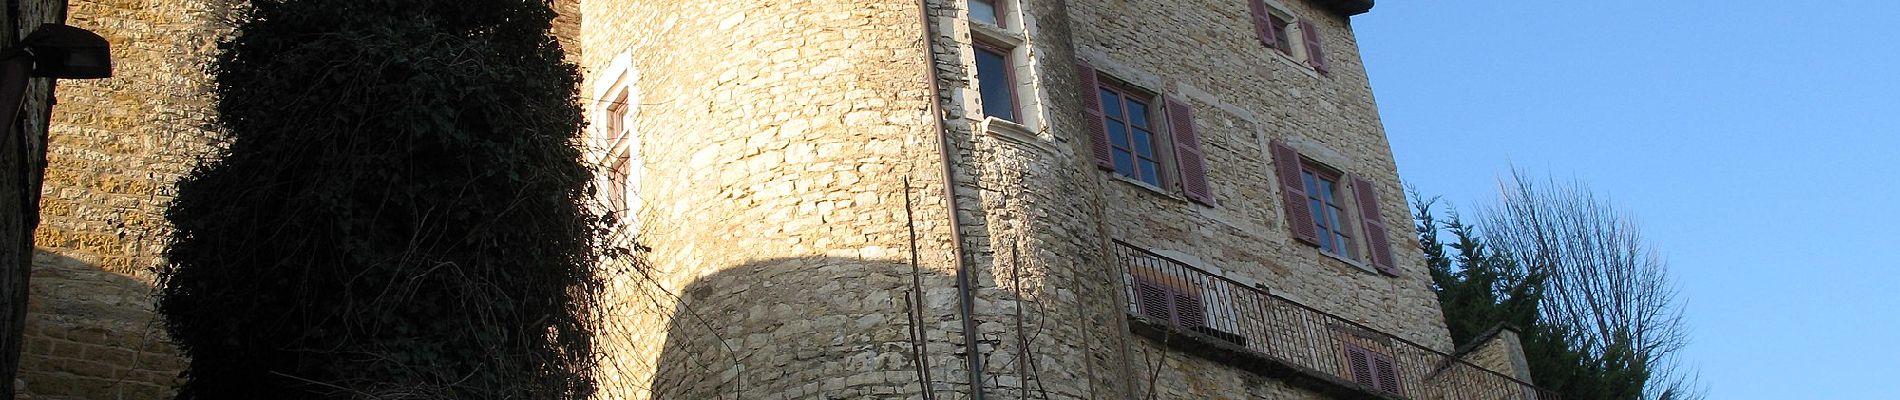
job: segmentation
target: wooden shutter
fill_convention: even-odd
[[[1175,317],[1174,321],[1176,325],[1190,330],[1196,328],[1206,326],[1206,318],[1204,306],[1198,293],[1191,293],[1186,289],[1176,289],[1173,294]]]
[[[1137,294],[1142,314],[1156,319],[1172,321],[1170,290],[1147,279],[1136,277]]]
[[[1309,19],[1303,19],[1299,22],[1303,33],[1307,54],[1307,58],[1308,64],[1318,71],[1323,73],[1328,71],[1328,68],[1322,44],[1318,25]]]
[[[1371,371],[1376,383],[1375,389],[1395,394],[1401,394],[1399,374],[1395,361],[1387,355],[1376,353],[1369,354]]]
[[[1248,0],[1251,8],[1251,19],[1254,24],[1257,35],[1260,41],[1268,48],[1277,48],[1276,36],[1280,33],[1276,32],[1271,21],[1271,16],[1263,0]]]
[[[1206,175],[1207,167],[1204,154],[1193,118],[1191,105],[1174,98],[1167,98],[1166,103],[1175,153],[1176,168],[1184,195],[1190,200],[1212,207],[1215,203]]]
[[[1083,121],[1090,141],[1091,140],[1096,163],[1100,168],[1113,169],[1112,150],[1107,133],[1102,105],[1099,93],[1100,89],[1099,78],[1096,70],[1084,60],[1077,60],[1077,68],[1080,84],[1079,93],[1083,101],[1085,113]]]
[[[1345,349],[1347,367],[1353,381],[1366,386],[1377,388],[1378,382],[1373,372],[1370,351],[1356,345],[1346,344]]]
[[[1301,172],[1302,168],[1300,157],[1297,151],[1280,141],[1274,141],[1270,146],[1278,174],[1281,181],[1285,215],[1289,229],[1294,239],[1315,245],[1319,244],[1318,233],[1311,208],[1308,203]]]
[[[1398,272],[1394,260],[1389,241],[1388,232],[1381,213],[1376,189],[1371,182],[1363,178],[1355,177],[1353,182],[1355,194],[1366,233],[1366,241],[1370,249],[1370,260],[1377,270],[1388,275],[1398,276]]]

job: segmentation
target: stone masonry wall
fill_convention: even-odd
[[[925,391],[911,355],[911,323],[905,307],[914,279],[922,282],[933,391],[944,397],[963,387],[955,296],[948,227],[930,118],[916,3],[898,0],[796,0],[780,2],[712,1],[679,2],[589,1],[582,4],[582,68],[588,72],[583,94],[614,78],[599,75],[619,56],[627,53],[638,76],[634,123],[646,169],[639,190],[641,242],[650,248],[647,267],[617,271],[608,288],[614,299],[602,316],[611,331],[602,339],[604,399],[705,398],[903,398]],[[915,243],[920,264],[913,279],[910,249]],[[914,224],[918,237],[913,244],[908,228]],[[590,108],[606,105],[589,98]]]
[[[1452,350],[1419,250],[1405,230],[1408,213],[1395,167],[1347,19],[1303,0],[1281,2],[1297,16],[1312,19],[1321,27],[1331,73],[1319,73],[1259,44],[1249,20],[1249,6],[1245,0],[1137,1],[1076,0],[1070,3],[1078,52],[1104,74],[1191,104],[1218,206],[1208,207],[1191,203],[1169,190],[1157,191],[1100,175],[1110,207],[1110,235],[1148,249],[1179,252],[1201,267],[1218,270],[1242,282],[1256,282],[1285,297],[1443,351]],[[1384,221],[1399,222],[1388,230],[1400,276],[1390,277],[1370,272],[1363,261],[1346,261],[1290,239],[1268,142],[1285,139],[1307,156],[1375,184]],[[1362,241],[1353,253],[1365,255]]]
[[[1041,214],[1085,221],[1068,225],[1061,219],[1044,220],[1043,234],[1069,238],[1067,247],[1051,247],[1084,264],[1068,273],[1075,288],[1100,300],[1093,306],[1081,305],[1084,321],[1125,327],[1120,290],[1100,291],[1100,283],[1120,284],[1101,255],[1114,239],[1179,259],[1237,281],[1260,284],[1278,295],[1448,353],[1452,348],[1417,247],[1407,233],[1408,210],[1348,20],[1303,0],[1274,1],[1282,8],[1319,24],[1331,73],[1320,74],[1299,61],[1263,47],[1255,37],[1245,0],[1131,1],[1104,0],[1010,1],[1028,12],[1028,58],[1019,58],[1016,79],[1033,81],[1018,86],[1029,130],[1065,155],[1063,160],[1077,172],[1053,174],[1074,181],[1049,185],[1069,190],[1062,199],[1030,199]],[[1187,201],[1171,183],[1156,189],[1121,179],[1094,166],[1082,125],[1080,96],[1095,93],[1077,90],[1072,59],[1085,59],[1106,76],[1192,105],[1217,205],[1209,207]],[[1309,157],[1374,183],[1400,275],[1395,277],[1376,274],[1365,262],[1342,260],[1290,239],[1268,142],[1288,141]],[[1120,330],[1093,344],[1082,344],[1109,376],[1119,376],[1124,394],[1140,397],[1153,390],[1170,393],[1159,398],[1270,398],[1318,396],[1273,383],[1221,384],[1195,382],[1258,380],[1231,368],[1176,354],[1164,362],[1160,348]],[[966,71],[951,71],[945,86],[963,89],[951,95],[952,114],[975,126],[980,107]],[[974,63],[966,54],[959,63],[967,70]],[[1165,377],[1148,384],[1157,371]]]
[[[208,77],[201,68],[213,56],[226,3],[218,0],[71,0],[66,23],[102,34],[111,43],[116,71],[111,79],[60,82],[49,135],[47,177],[43,188],[42,221],[35,238],[40,251],[35,260],[20,394],[27,398],[56,399],[158,398],[167,396],[183,362],[165,338],[160,321],[152,309],[153,268],[159,265],[168,228],[162,214],[174,181],[188,171],[195,157],[204,153],[209,119]]]

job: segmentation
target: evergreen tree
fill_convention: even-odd
[[[562,399],[585,398],[593,391],[591,329],[585,317],[600,286],[594,270],[601,221],[585,206],[593,188],[575,135],[582,124],[575,100],[576,73],[548,32],[553,15],[545,0],[256,0],[239,14],[237,27],[214,66],[221,151],[182,180],[166,216],[176,227],[161,274],[160,311],[173,338],[190,359],[179,399]]]

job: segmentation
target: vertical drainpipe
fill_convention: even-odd
[[[934,51],[936,34],[930,15],[928,0],[917,0],[919,20],[922,25],[922,46],[925,61],[924,76],[929,89],[927,94],[930,114],[934,120],[931,125],[940,142],[938,147],[942,165],[942,180],[948,209],[952,236],[951,247],[956,256],[956,278],[967,363],[968,377],[972,400],[981,400],[985,398],[982,355],[979,349],[977,325],[974,315],[974,287],[976,280],[970,266],[972,262],[963,248],[964,237],[956,188],[952,141],[944,127],[945,119],[940,102],[940,91],[936,69],[937,59]]]

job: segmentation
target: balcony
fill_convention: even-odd
[[[1319,310],[1151,252],[1117,241],[1112,260],[1123,280],[1132,329],[1141,334],[1161,339],[1169,346],[1342,397],[1437,400],[1560,400],[1557,394],[1453,356]]]

